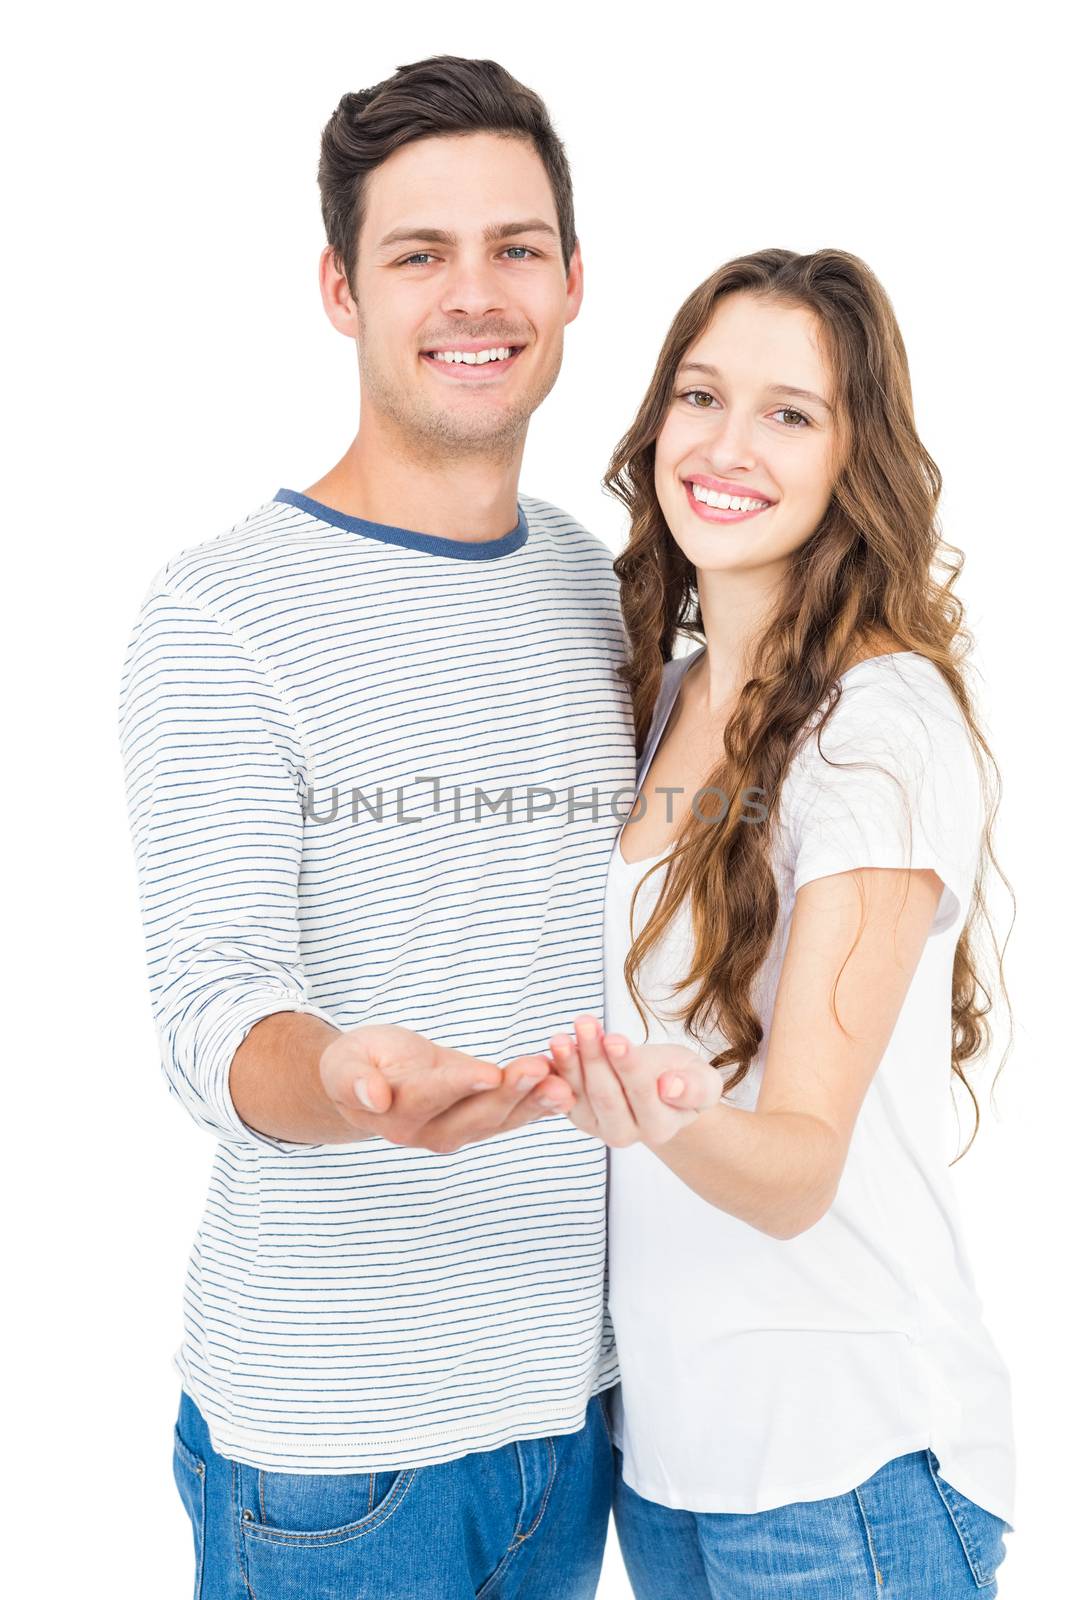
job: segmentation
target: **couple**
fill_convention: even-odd
[[[154,1016],[169,1088],[217,1142],[208,1198],[189,1262],[172,1468],[195,1535],[197,1597],[592,1598],[611,1508],[638,1600],[992,1596],[1013,1508],[1009,1381],[981,1321],[950,1184],[952,1084],[984,1045],[983,992],[969,935],[984,865],[989,760],[960,670],[965,637],[934,521],[940,477],[915,432],[905,354],[887,297],[863,262],[837,251],[765,250],[720,267],[682,305],[606,481],[631,515],[619,560],[561,510],[517,491],[528,418],[553,386],[583,287],[567,161],[540,99],[493,62],[437,56],[341,101],[321,136],[322,302],[359,353],[359,432],[338,464],[304,492],[284,488],[226,533],[180,551],[153,578],[128,644],[119,715]]]

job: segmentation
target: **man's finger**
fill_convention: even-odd
[[[399,1114],[419,1125],[430,1122],[469,1098],[478,1101],[498,1092],[504,1079],[500,1069],[493,1064],[450,1052],[455,1058],[441,1065],[417,1071],[394,1087],[394,1107]]]
[[[575,1097],[567,1085],[554,1076],[528,1095],[503,1122],[497,1132],[507,1132],[532,1122],[560,1115],[568,1115],[575,1104]]]
[[[569,1099],[568,1087],[551,1076],[551,1065],[543,1056],[519,1057],[506,1068],[503,1082],[499,1088],[428,1122],[423,1129],[427,1148],[451,1151],[503,1131],[506,1126],[516,1126],[563,1108]]]

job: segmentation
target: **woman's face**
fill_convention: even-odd
[[[660,505],[674,539],[697,569],[717,572],[774,566],[802,545],[816,529],[830,502],[836,445],[831,374],[819,345],[819,322],[810,310],[736,290],[719,301],[705,330],[684,355],[675,378],[674,392],[655,447],[655,484]]]

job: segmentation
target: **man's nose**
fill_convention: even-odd
[[[443,288],[441,303],[442,310],[453,316],[462,314],[472,317],[482,317],[492,313],[500,313],[505,309],[506,299],[501,284],[490,263],[466,259],[454,261]]]

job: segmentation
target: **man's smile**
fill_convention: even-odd
[[[438,345],[420,351],[420,358],[445,378],[451,380],[485,382],[499,377],[512,368],[526,347],[520,344],[490,343],[486,341],[459,341],[454,343]]]

